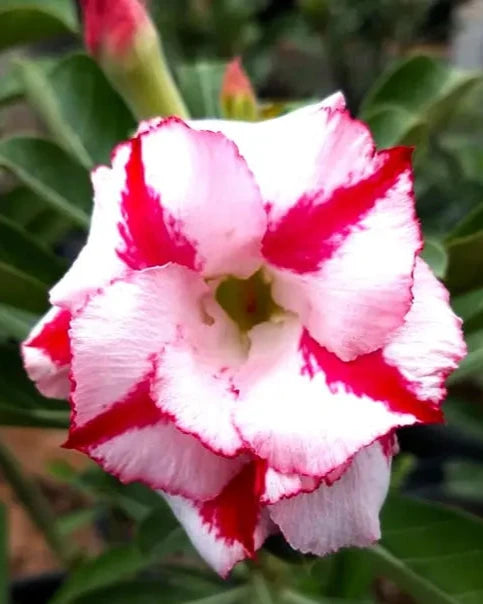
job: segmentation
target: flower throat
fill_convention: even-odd
[[[216,291],[215,298],[228,315],[239,327],[241,331],[246,332],[256,325],[270,320],[273,314],[280,309],[273,300],[271,293],[271,284],[260,269],[249,278],[245,280],[229,276],[221,282]]]

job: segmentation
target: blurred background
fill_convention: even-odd
[[[393,490],[428,500],[449,504],[483,517],[483,0],[151,0],[150,9],[162,34],[167,55],[193,117],[222,116],[221,85],[227,62],[239,55],[256,91],[258,118],[272,117],[342,89],[352,113],[368,122],[380,148],[401,144],[414,145],[418,212],[425,235],[424,257],[450,289],[455,310],[463,317],[470,354],[452,378],[446,410],[448,425],[406,429],[400,432],[401,455],[395,463]],[[91,201],[88,168],[108,160],[110,149],[133,131],[134,119],[93,62],[83,52],[77,5],[69,0],[0,0],[0,331],[0,493],[8,518],[8,548],[2,555],[8,561],[14,604],[46,602],[63,580],[72,551],[91,560],[114,551],[100,566],[102,578],[86,581],[94,589],[115,583],[114,574],[134,575],[152,564],[161,511],[152,511],[152,494],[138,485],[124,488],[78,455],[61,449],[69,414],[65,402],[42,400],[24,376],[17,345],[47,306],[46,292],[75,257],[85,238]],[[359,565],[360,581],[348,590],[353,602],[415,602],[384,576],[369,574]],[[171,600],[142,599],[138,591],[105,592],[83,599],[82,574],[56,602],[154,602]],[[344,580],[355,559],[348,555],[317,569],[329,596],[331,582]],[[165,563],[162,580],[176,590],[184,580]],[[477,592],[444,602],[483,603],[482,581]],[[482,543],[463,565],[483,569]],[[148,554],[149,564],[132,551],[133,534]],[[190,568],[190,581],[202,595],[204,579]],[[291,557],[282,544],[270,545],[281,561]],[[435,583],[443,581],[444,570],[439,569]],[[304,587],[316,596],[309,579]],[[469,577],[461,577],[462,590]]]

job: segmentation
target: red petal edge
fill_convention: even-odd
[[[411,384],[402,375],[397,368],[390,365],[385,361],[381,350],[365,355],[360,356],[353,361],[345,362],[318,344],[305,329],[300,342],[300,348],[305,364],[302,369],[303,373],[312,378],[320,369],[325,375],[328,387],[336,391],[342,386],[348,391],[360,397],[365,395],[375,400],[385,403],[392,412],[402,414],[411,414],[421,423],[443,423],[444,416],[440,408],[432,402],[420,400],[411,391]]]

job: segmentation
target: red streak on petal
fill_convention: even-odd
[[[261,460],[256,460],[244,466],[240,473],[233,478],[218,497],[210,501],[203,503],[200,507],[200,514],[204,523],[214,530],[217,536],[230,544],[237,542],[243,546],[247,555],[253,558],[255,554],[255,548],[254,537],[260,513],[260,498],[264,491],[266,464]]]
[[[149,189],[146,183],[142,158],[142,143],[140,135],[131,141],[131,154],[126,166],[126,187],[122,199],[122,212],[124,223],[119,224],[119,230],[125,244],[125,250],[117,250],[118,255],[130,268],[141,269],[156,266],[161,266],[169,262],[173,262],[194,269],[195,265],[196,250],[193,245],[180,231],[179,226],[173,218],[169,216],[161,204],[159,196],[153,191]]]
[[[70,326],[71,314],[68,310],[62,310],[57,314],[53,320],[45,324],[39,334],[26,344],[28,347],[37,348],[41,350],[48,356],[59,366],[66,365],[70,363],[72,355],[71,356],[70,341],[68,331]]]
[[[411,169],[411,149],[406,147],[397,147],[382,153],[385,157],[381,167],[372,175],[356,184],[335,190],[328,200],[321,203],[319,200],[323,193],[303,196],[281,219],[278,223],[270,226],[264,237],[262,245],[262,253],[271,264],[300,273],[306,273],[316,271],[324,261],[329,260],[350,234],[354,231],[365,216],[393,187],[402,173]]]
[[[125,432],[135,428],[141,428],[155,424],[161,421],[166,421],[169,417],[161,411],[151,399],[150,392],[151,373],[141,382],[122,400],[115,403],[107,410],[85,424],[79,427],[72,426],[67,441],[63,446],[70,449],[77,449],[84,452],[92,447],[99,445]]]
[[[429,401],[419,400],[411,391],[411,385],[402,375],[397,368],[388,364],[379,350],[369,354],[360,356],[355,360],[348,362],[341,361],[337,356],[321,346],[305,330],[300,343],[300,347],[305,363],[302,371],[312,377],[320,370],[324,373],[329,388],[335,392],[342,386],[348,392],[360,397],[365,395],[375,400],[385,403],[392,412],[410,414],[422,423],[439,423],[443,421],[443,413],[435,404]]]

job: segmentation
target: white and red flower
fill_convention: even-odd
[[[335,95],[324,102],[265,123],[201,122],[188,125],[174,118],[144,123],[135,137],[115,148],[111,167],[99,167],[93,174],[95,202],[89,240],[70,270],[51,292],[52,309],[22,347],[27,370],[45,396],[71,395],[72,419],[67,446],[84,452],[124,482],[139,480],[162,492],[202,554],[221,575],[260,547],[267,535],[280,530],[294,548],[322,555],[345,546],[370,544],[379,538],[378,514],[387,490],[397,427],[443,420],[440,405],[445,395],[444,381],[465,353],[459,319],[451,312],[446,291],[418,255],[423,244],[414,206],[411,150],[402,147],[377,152],[367,127],[347,115],[341,95]]]

